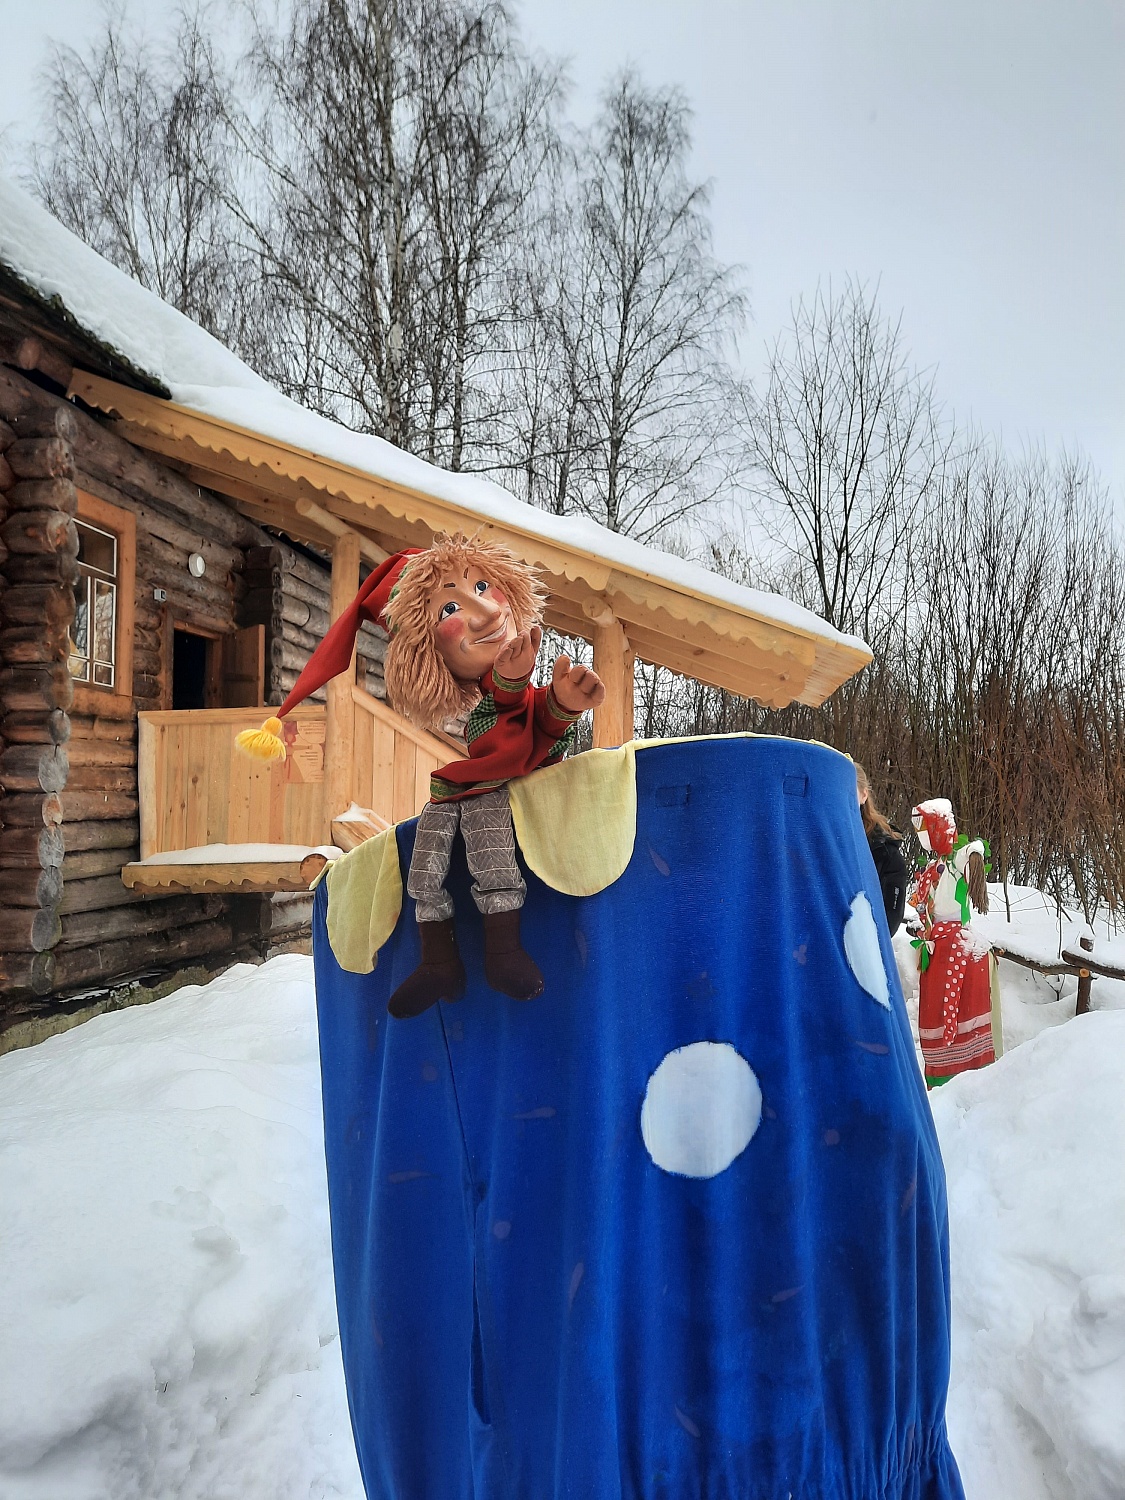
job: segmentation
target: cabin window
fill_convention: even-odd
[[[69,639],[68,666],[75,685],[74,707],[79,712],[119,716],[132,711],[134,610],[136,555],[136,517],[130,512],[79,489],[75,524],[78,536],[77,575],[74,585],[75,613]]]
[[[115,685],[117,646],[118,543],[115,536],[83,521],[76,521],[79,541],[78,576],[75,586],[75,614],[69,661],[70,674],[78,681],[112,689]]]

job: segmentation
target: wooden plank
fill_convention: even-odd
[[[390,724],[383,720],[375,719],[373,725],[372,781],[368,798],[363,805],[369,806],[390,823],[394,823],[394,772],[396,749],[399,740]]]
[[[399,736],[395,744],[395,755],[392,779],[392,802],[393,814],[390,821],[396,823],[414,816],[416,811],[415,798],[417,745],[412,741]]]
[[[416,753],[414,803],[413,815],[420,813],[430,797],[430,780],[432,772],[437,769],[439,763],[436,758],[417,749]],[[446,760],[440,764],[449,764]]]
[[[301,875],[301,861],[280,861],[267,863],[239,864],[234,863],[168,864],[164,865],[133,863],[123,866],[121,879],[130,890],[155,893],[181,893],[228,892],[247,893],[281,891],[307,891],[310,882]]]
[[[221,707],[263,707],[265,703],[265,624],[256,624],[243,628],[223,637],[221,642],[222,664],[220,687]]]
[[[362,808],[370,806],[372,787],[375,721],[372,715],[357,708],[355,712],[353,755],[351,770],[350,798]]]

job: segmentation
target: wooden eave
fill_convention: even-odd
[[[616,618],[639,657],[775,708],[797,701],[815,707],[872,659],[869,651],[722,601],[707,593],[542,537],[529,526],[490,520],[455,502],[379,478],[358,469],[78,369],[74,371],[69,394],[117,419],[117,430],[130,442],[180,467],[198,483],[227,496],[245,516],[320,547],[331,546],[334,537],[297,507],[310,501],[387,551],[428,544],[438,531],[484,532],[541,570],[551,595],[546,623],[572,636],[592,639],[595,625]]]

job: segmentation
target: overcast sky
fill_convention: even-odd
[[[540,49],[569,58],[576,117],[588,117],[604,79],[628,62],[652,82],[681,85],[695,109],[695,174],[712,181],[716,249],[723,259],[743,265],[753,312],[746,357],[755,371],[798,295],[849,273],[880,284],[881,306],[898,315],[917,364],[938,369],[938,390],[960,419],[1001,434],[1007,445],[1082,446],[1125,502],[1125,0],[517,0],[527,39]],[[93,0],[0,0],[0,28],[6,56],[0,130],[26,120],[34,108],[33,79],[51,37],[79,44],[99,23]],[[175,7],[168,0],[129,0],[127,10],[153,18]]]

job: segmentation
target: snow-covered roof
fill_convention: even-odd
[[[0,180],[0,262],[39,298],[57,307],[121,362],[167,390],[176,406],[244,436],[250,434],[347,471],[456,508],[460,516],[537,538],[558,549],[598,561],[657,587],[820,642],[835,662],[829,671],[818,645],[815,677],[824,690],[802,701],[817,701],[871,658],[863,641],[837,631],[813,613],[777,595],[744,587],[696,564],[614,533],[583,516],[556,516],[527,505],[487,478],[442,470],[373,435],[358,434],[300,406],[275,389],[208,333],[90,249],[19,188]],[[85,399],[137,422],[139,417],[97,391],[102,382],[88,382],[80,390]],[[740,634],[737,617],[729,634]]]

